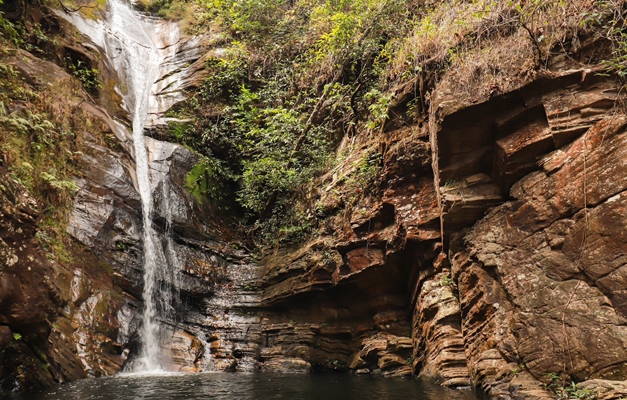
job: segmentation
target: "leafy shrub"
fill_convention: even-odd
[[[255,39],[257,35],[271,29],[281,17],[286,6],[289,2],[286,0],[207,0],[203,5],[216,13],[223,23],[234,33],[247,36],[250,39]]]
[[[242,86],[245,82],[247,68],[245,59],[239,57],[227,58],[209,58],[205,63],[209,76],[202,84],[197,93],[202,97],[203,101],[228,100],[235,98],[240,92]]]
[[[550,373],[546,375],[550,380],[549,384],[545,384],[545,387],[555,393],[558,399],[563,400],[594,400],[595,398],[592,392],[586,389],[579,389],[574,381],[566,383],[555,373]]]
[[[101,87],[99,76],[99,70],[91,67],[86,63],[80,60],[74,61],[66,59],[68,66],[68,68],[71,72],[81,83],[85,89],[89,92],[94,92]]]

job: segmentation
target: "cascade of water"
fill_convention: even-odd
[[[165,360],[162,360],[160,341],[163,335],[159,320],[173,315],[172,294],[171,287],[176,285],[175,279],[176,275],[169,264],[176,260],[173,241],[169,238],[165,238],[165,246],[152,228],[153,201],[149,159],[144,130],[151,106],[151,101],[156,101],[151,91],[159,77],[159,69],[166,56],[160,50],[168,46],[160,43],[160,47],[155,44],[158,28],[156,20],[140,15],[120,0],[109,0],[106,17],[100,21],[91,21],[76,15],[63,17],[69,20],[83,33],[91,38],[101,49],[111,68],[115,70],[127,88],[124,98],[124,104],[132,119],[132,134],[136,168],[136,185],[141,198],[143,233],[143,263],[144,270],[142,342],[142,354],[133,367],[134,372],[158,372],[164,369]],[[169,206],[167,202],[169,186],[164,182],[162,186],[166,221],[166,234],[171,230],[171,216],[168,212]],[[174,40],[179,33],[170,31],[170,39]],[[165,284],[169,287],[158,287]]]
[[[147,111],[149,90],[156,77],[155,60],[155,49],[151,39],[141,29],[135,30],[136,26],[128,26],[125,22],[131,20],[125,15],[131,11],[114,0],[111,4],[111,27],[124,44],[128,62],[127,83],[132,99],[133,140],[135,152],[137,182],[142,204],[144,256],[144,281],[143,298],[144,302],[143,319],[143,351],[140,369],[151,371],[160,369],[158,332],[159,328],[156,320],[157,312],[154,296],[157,261],[152,225],[152,198],[146,146],[143,132]],[[138,41],[132,36],[139,34],[142,41]]]
[[[142,357],[134,369],[149,372],[161,370],[159,339],[158,309],[156,295],[156,283],[159,267],[163,268],[163,259],[158,254],[158,246],[152,226],[152,211],[153,207],[148,157],[144,135],[144,126],[148,111],[150,89],[156,80],[160,61],[156,47],[144,28],[144,23],[125,5],[116,0],[111,0],[110,6],[109,26],[114,36],[116,36],[123,46],[119,51],[124,51],[126,80],[129,93],[132,118],[133,141],[135,152],[137,183],[142,205],[143,226],[144,268],[143,308]]]

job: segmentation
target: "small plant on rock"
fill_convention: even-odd
[[[438,285],[442,287],[446,286],[453,287],[455,286],[455,282],[454,281],[450,276],[446,275],[442,275],[438,283]]]
[[[68,60],[68,68],[72,73],[81,83],[85,89],[89,92],[94,92],[101,87],[99,76],[99,70],[95,68],[91,68],[87,63],[80,60],[78,60],[75,64]]]
[[[578,388],[574,380],[569,383],[564,382],[556,373],[550,373],[546,375],[550,380],[549,384],[545,384],[545,388],[555,393],[559,400],[595,400],[596,397],[590,390]]]

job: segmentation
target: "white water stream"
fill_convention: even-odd
[[[130,99],[136,168],[137,184],[142,203],[144,259],[143,320],[143,352],[141,360],[136,369],[143,371],[157,371],[161,369],[159,342],[159,330],[155,297],[156,277],[159,266],[152,226],[152,197],[146,145],[144,135],[144,125],[147,117],[150,89],[156,78],[160,60],[154,43],[143,28],[143,21],[138,20],[132,12],[116,0],[110,1],[110,27],[113,33],[120,41],[123,46],[126,76]]]
[[[104,18],[100,20],[89,20],[75,13],[71,15],[59,14],[92,40],[102,54],[109,68],[117,74],[120,82],[126,90],[118,90],[123,97],[125,107],[132,119],[132,139],[136,169],[135,184],[141,198],[143,230],[143,262],[144,270],[142,342],[142,352],[139,359],[135,361],[131,372],[152,373],[164,372],[169,361],[163,359],[161,347],[167,339],[161,321],[174,319],[172,287],[176,287],[174,267],[176,256],[173,252],[171,238],[165,238],[165,247],[152,226],[153,208],[152,192],[157,182],[151,182],[150,160],[143,129],[158,118],[160,109],[164,108],[164,98],[158,99],[156,91],[165,84],[161,77],[168,76],[172,80],[172,70],[177,66],[172,61],[179,38],[178,27],[172,23],[163,22],[136,12],[120,0],[109,0]],[[171,223],[166,211],[166,235],[170,229]],[[168,63],[170,71],[162,69]],[[163,193],[163,198],[168,200],[168,193]],[[163,184],[162,190],[169,186]]]

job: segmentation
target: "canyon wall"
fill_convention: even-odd
[[[342,141],[345,157],[312,188],[305,210],[318,220],[317,234],[299,245],[283,246],[259,258],[240,247],[242,240],[217,208],[201,203],[185,189],[186,176],[199,157],[185,147],[149,138],[147,142],[155,202],[154,228],[173,250],[177,283],[161,282],[163,290],[178,290],[176,318],[162,322],[171,332],[172,340],[162,349],[171,355],[172,371],[241,371],[308,372],[319,369],[389,376],[423,376],[452,387],[478,386],[498,398],[549,398],[550,373],[606,398],[621,398],[627,391],[621,381],[627,378],[627,296],[626,261],[627,117],[621,104],[621,85],[592,69],[562,64],[515,90],[473,103],[461,103],[445,85],[433,92],[428,121],[405,123],[390,121],[380,133],[365,132]],[[5,390],[46,386],[83,377],[115,374],[137,354],[142,288],[141,210],[128,138],[104,109],[83,98],[81,110],[99,122],[98,129],[81,132],[82,151],[77,193],[66,230],[82,250],[71,264],[49,260],[37,234],[38,204],[20,183],[0,174],[0,374]],[[374,144],[380,158],[375,178],[380,189],[365,194],[361,182],[351,178]],[[33,80],[45,69],[53,83],[72,78],[50,62],[29,56],[32,63],[14,63],[25,77]],[[196,74],[202,74],[199,64],[190,63]],[[40,72],[27,69],[33,63],[41,66]],[[102,134],[117,138],[104,143]]]

